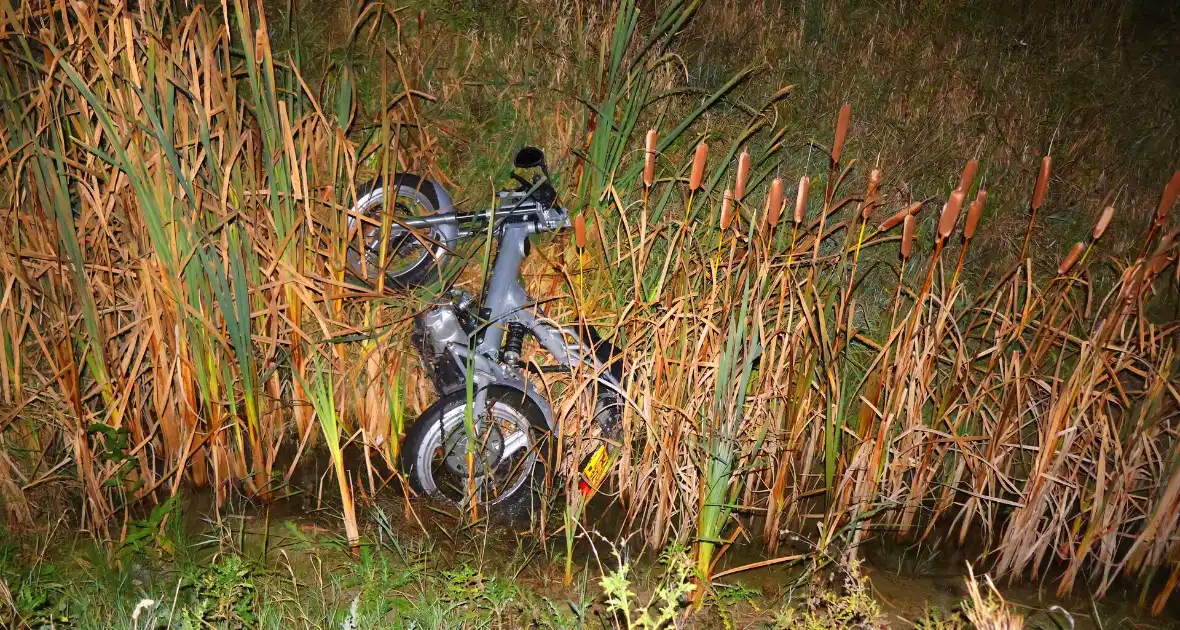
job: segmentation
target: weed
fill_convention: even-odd
[[[227,630],[234,630],[257,626],[259,606],[258,593],[253,581],[253,571],[246,561],[235,555],[226,555],[218,558],[214,564],[208,568],[193,586],[192,602],[181,609],[179,616],[186,629],[195,630],[210,627]]]
[[[697,587],[692,581],[693,572],[691,559],[683,548],[672,547],[661,555],[661,564],[665,571],[663,579],[657,584],[649,601],[644,605],[633,589],[633,584],[628,575],[632,568],[615,550],[615,555],[619,562],[619,568],[601,577],[600,582],[605,599],[608,616],[619,628],[652,630],[667,627],[687,605],[687,598]]]

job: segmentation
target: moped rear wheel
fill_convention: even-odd
[[[358,188],[357,202],[347,218],[349,241],[346,256],[349,271],[358,278],[375,287],[384,271],[386,286],[391,288],[426,285],[439,280],[441,267],[451,246],[448,235],[439,228],[411,231],[398,224],[396,218],[419,217],[454,211],[440,202],[445,193],[435,182],[410,174],[398,174],[389,186],[379,179]]]
[[[465,391],[458,391],[441,398],[409,427],[402,445],[402,469],[415,493],[466,507],[477,501],[487,511],[517,504],[517,500],[526,497],[543,481],[545,466],[552,461],[553,444],[542,411],[524,392],[506,387],[492,386],[487,388],[483,408],[472,408],[472,427],[466,423],[467,396]]]

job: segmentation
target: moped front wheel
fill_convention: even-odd
[[[441,398],[408,428],[402,446],[402,469],[412,489],[418,494],[466,507],[475,502],[487,510],[517,504],[517,500],[526,497],[543,482],[545,468],[552,460],[553,441],[541,410],[524,392],[508,387],[492,386],[484,390],[483,405],[478,405],[479,397],[472,401],[471,422],[467,421],[467,396],[465,391],[458,391]]]
[[[348,217],[348,242],[346,260],[349,271],[358,278],[375,287],[383,274],[386,287],[405,287],[426,285],[439,280],[441,266],[448,254],[454,237],[441,226],[422,231],[409,230],[399,224],[396,219],[428,216],[454,211],[444,190],[435,182],[410,174],[398,174],[390,184],[378,179],[358,187],[357,200]]]

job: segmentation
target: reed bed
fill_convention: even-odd
[[[324,434],[341,477],[341,441],[361,445],[367,458],[394,460],[406,404],[425,390],[402,369],[406,363],[390,331],[411,312],[375,288],[345,282],[346,218],[362,162],[374,173],[431,169],[421,157],[429,139],[417,131],[413,101],[423,97],[393,65],[383,77],[389,98],[383,117],[363,130],[353,129],[355,105],[348,71],[337,73],[332,103],[321,103],[294,66],[273,57],[261,8],[238,1],[212,16],[199,6],[185,16],[150,2],[134,13],[123,3],[28,3],[4,8],[0,184],[3,260],[5,463],[0,473],[10,520],[27,524],[30,510],[21,493],[73,469],[84,490],[85,525],[104,537],[129,505],[174,495],[185,481],[214,488],[219,505],[234,488],[265,502],[281,495],[301,457]],[[339,478],[349,538],[355,545],[358,530],[349,488],[354,482],[376,491],[372,470],[366,478]],[[61,462],[40,461],[22,472],[12,456],[18,453],[61,454]]]
[[[1100,238],[1115,208],[1096,208],[1093,236],[1062,253],[1057,269],[1038,270],[1027,257],[1007,272],[964,273],[964,258],[983,214],[988,192],[976,185],[972,161],[945,201],[911,202],[881,194],[880,171],[873,169],[860,191],[833,149],[828,170],[801,177],[793,220],[782,222],[780,178],[739,205],[741,218],[727,217],[735,201],[728,189],[720,200],[722,223],[711,226],[692,213],[702,194],[671,173],[642,194],[664,203],[602,209],[620,219],[600,255],[633,281],[617,327],[626,343],[631,401],[616,487],[631,525],[655,549],[673,540],[697,542],[698,571],[708,576],[717,550],[739,537],[760,536],[771,554],[790,533],[803,532],[844,549],[872,533],[918,540],[950,527],[954,542],[980,540],[998,572],[1014,576],[1059,575],[1058,592],[1068,594],[1084,574],[1100,596],[1121,574],[1134,574],[1155,588],[1151,604],[1160,611],[1175,586],[1177,492],[1176,323],[1154,324],[1143,313],[1156,285],[1172,281],[1177,251],[1170,235],[1148,236],[1143,257],[1130,261],[1100,260]],[[866,294],[884,278],[893,281],[892,301]],[[1156,215],[1166,216],[1175,202],[1170,183]],[[1033,212],[1045,201],[1046,173],[1038,180]],[[847,130],[847,109],[840,115],[833,147]],[[823,184],[822,196],[808,192],[810,180]]]
[[[707,582],[730,544],[759,538],[773,561],[794,559],[779,546],[795,532],[815,540],[825,555],[851,552],[870,535],[984,541],[984,560],[1011,577],[1059,576],[1063,594],[1085,579],[1100,596],[1123,574],[1142,580],[1150,605],[1161,610],[1180,578],[1176,324],[1149,321],[1145,304],[1178,273],[1173,213],[1180,174],[1166,186],[1136,259],[1103,257],[1101,237],[1118,203],[1095,203],[1093,234],[1044,269],[1025,256],[1007,270],[968,266],[971,241],[996,212],[1029,212],[1026,248],[1036,249],[1035,213],[1053,202],[1048,155],[1023,208],[988,208],[980,163],[969,161],[944,199],[912,199],[890,179],[888,163],[864,167],[845,155],[856,112],[840,107],[831,139],[789,147],[785,126],[764,114],[790,87],[753,112],[746,132],[732,139],[695,136],[695,121],[753,71],[740,72],[674,122],[652,92],[665,45],[692,15],[695,3],[670,2],[642,37],[634,2],[621,2],[606,29],[590,108],[573,120],[584,131],[560,175],[578,216],[577,247],[544,248],[525,271],[534,296],[553,299],[553,318],[592,324],[620,339],[627,368],[624,428],[613,474],[599,491],[624,507],[626,531],[638,532],[651,550],[676,542],[693,545],[698,577]],[[387,53],[379,120],[357,122],[353,78],[344,68],[331,75],[332,90],[308,85],[293,63],[272,56],[262,11],[239,0],[216,11],[129,10],[122,3],[27,3],[4,10],[0,64],[0,330],[0,487],[10,526],[30,525],[37,490],[67,477],[80,488],[85,528],[115,541],[132,505],[162,501],[188,484],[213,487],[222,502],[235,490],[265,502],[280,497],[307,450],[328,444],[351,545],[360,537],[354,506],[388,485],[403,423],[428,404],[427,385],[406,347],[407,322],[421,298],[356,284],[345,272],[346,216],[360,181],[376,173],[421,172],[434,177],[434,143],[419,115],[421,55]],[[558,401],[567,468],[588,418],[584,395]],[[565,496],[564,534],[593,526],[568,467],[555,490]],[[783,172],[789,151],[811,155],[806,172]],[[364,452],[365,467],[351,470],[342,464],[345,444]],[[363,15],[354,37],[383,16]]]

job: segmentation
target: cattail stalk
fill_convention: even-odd
[[[955,271],[952,278],[951,286],[953,287],[957,282],[965,262],[965,258],[972,238],[978,227],[985,204],[987,195],[986,190],[981,189],[969,207],[963,233],[962,245]]]
[[[787,264],[789,266],[794,255],[798,232],[805,218],[808,194],[810,181],[808,176],[802,176],[800,180],[797,192],[797,196],[793,214],[793,229],[790,249],[788,253]]]
[[[1146,255],[1150,248],[1156,234],[1158,233],[1180,194],[1180,170],[1176,170],[1162,192],[1152,223],[1139,254],[1140,258]]]
[[[706,143],[702,142],[697,145],[695,152],[690,176],[689,187],[691,192],[694,193],[699,189],[702,184],[709,149]]]
[[[1086,246],[1086,242],[1080,241],[1074,244],[1066,256],[1059,265],[1057,271],[1058,275],[1064,275],[1068,273],[1079,260]]]
[[[1111,223],[1115,209],[1113,205],[1108,205],[1103,211],[1092,233],[1092,240],[1097,241],[1105,232]]]
[[[733,219],[735,200],[735,194],[729,189],[725,189],[723,197],[722,209],[720,219],[720,228],[722,232],[727,231]]]
[[[1043,204],[1047,191],[1051,168],[1052,161],[1051,156],[1047,155],[1043,157],[1037,179],[1035,184],[1033,196],[1030,206],[1029,221],[1026,230],[1026,237],[1023,244],[1020,259],[1026,258],[1032,230],[1034,225],[1036,213]]]
[[[978,161],[974,159],[970,159],[966,164],[961,174],[960,182],[956,190],[963,192],[965,194],[969,193],[978,169]]]
[[[649,189],[653,186],[655,179],[655,163],[657,144],[657,133],[654,128],[648,130],[645,140],[645,157],[643,173],[643,180],[645,189]]]
[[[831,158],[833,165],[838,164],[845,142],[850,121],[850,115],[851,113],[850,104],[846,103],[841,107],[838,117],[834,140],[832,149]]]
[[[783,183],[781,178],[776,178],[771,182],[768,198],[767,220],[772,230],[780,220],[784,202],[783,197]]]
[[[751,162],[750,154],[744,150],[739,157],[735,185],[733,191],[733,196],[736,201],[740,202],[744,199],[746,188],[750,174]]]
[[[846,300],[851,295],[860,253],[863,242],[868,220],[876,203],[882,174],[879,168],[873,168],[870,173],[867,183],[865,197],[858,215],[860,225],[854,249],[853,257],[846,290],[841,300],[841,313],[845,312]]]

